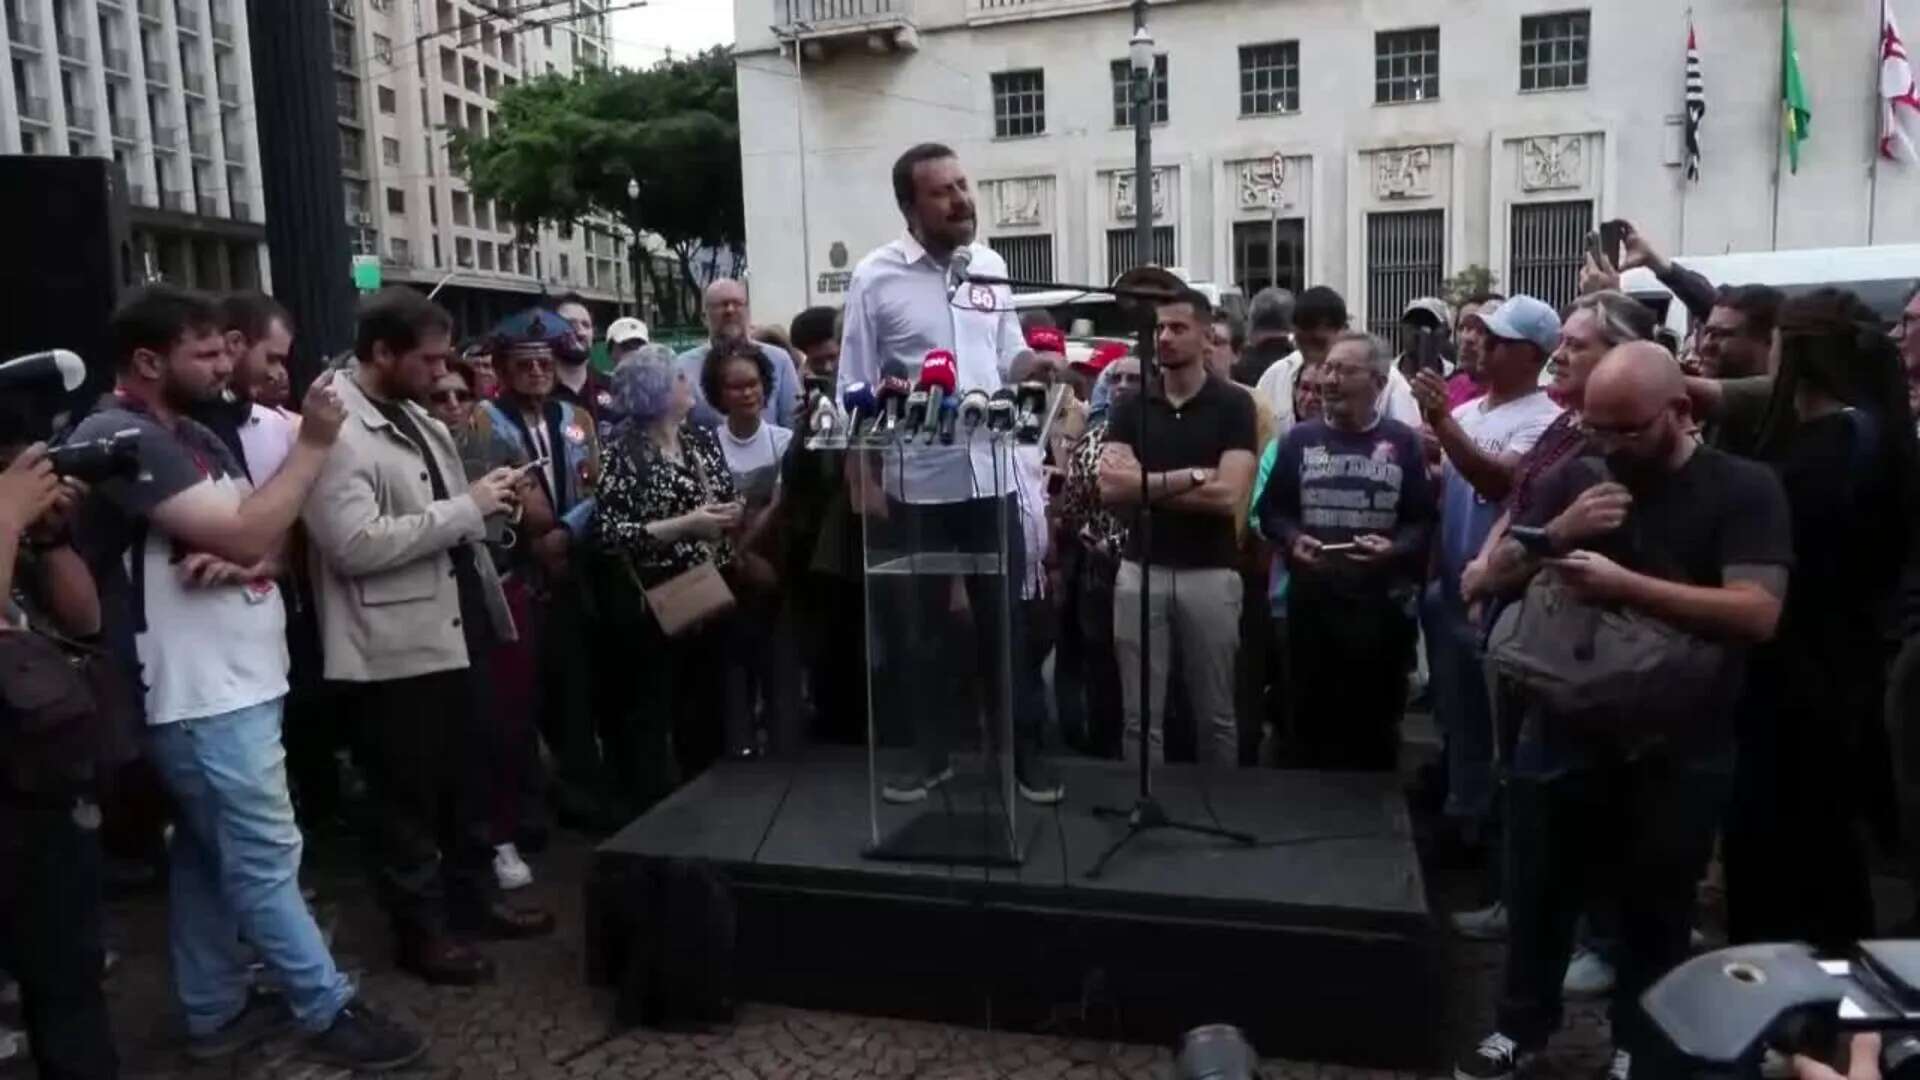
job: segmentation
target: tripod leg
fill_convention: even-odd
[[[1086,872],[1083,877],[1095,881],[1101,877],[1108,863],[1124,848],[1143,831],[1138,826],[1128,828],[1126,833],[1109,845]]]

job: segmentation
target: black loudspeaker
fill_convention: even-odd
[[[89,401],[111,386],[114,373],[108,334],[108,320],[122,291],[131,286],[138,271],[130,239],[125,181],[117,164],[105,158],[0,155],[0,205],[9,209],[7,256],[0,260],[0,360],[41,349],[66,348],[80,355],[88,365],[88,377],[79,400]]]

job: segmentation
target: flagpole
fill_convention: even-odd
[[[1878,22],[1874,31],[1874,57],[1870,67],[1873,83],[1873,100],[1875,104],[1874,140],[1870,166],[1867,235],[1867,245],[1872,246],[1875,238],[1877,218],[1877,186],[1881,155],[1879,142],[1885,107],[1881,100],[1880,75],[1882,47],[1881,38],[1884,32],[1888,0],[1881,0]]]
[[[1773,177],[1772,209],[1770,238],[1770,250],[1778,251],[1779,210],[1784,171],[1783,167],[1784,145],[1787,135],[1784,110],[1788,108],[1786,89],[1786,34],[1789,0],[1781,0],[1780,41],[1778,68],[1779,76],[1779,92],[1776,103],[1777,114],[1775,123],[1776,131],[1776,150]]]

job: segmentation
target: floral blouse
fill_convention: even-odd
[[[1101,506],[1098,487],[1098,462],[1105,444],[1108,425],[1108,418],[1104,415],[1087,425],[1084,433],[1072,448],[1062,489],[1060,514],[1064,528],[1076,533],[1088,547],[1116,560],[1125,545],[1128,530],[1119,517]]]
[[[704,540],[688,536],[666,543],[649,534],[646,525],[688,513],[705,504],[731,501],[737,498],[731,473],[713,433],[689,423],[680,428],[681,460],[669,461],[645,435],[635,430],[604,445],[594,533],[603,549],[629,557],[642,583],[650,587],[708,561],[723,569],[731,565],[733,553],[730,539]]]

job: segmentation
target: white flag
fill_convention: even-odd
[[[1889,3],[1883,3],[1881,42],[1880,91],[1882,102],[1879,151],[1882,157],[1894,161],[1912,164],[1920,163],[1920,152],[1916,152],[1916,133],[1920,131],[1920,91],[1916,90],[1915,75]]]

